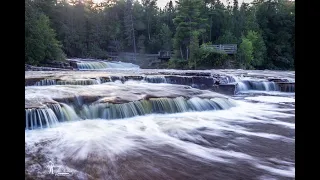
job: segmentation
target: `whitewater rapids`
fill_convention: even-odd
[[[88,71],[44,72],[26,72],[25,101],[26,123],[25,138],[25,179],[79,179],[90,180],[101,179],[120,180],[137,179],[141,180],[158,179],[174,180],[178,179],[189,180],[199,179],[222,180],[244,179],[246,180],[295,179],[295,108],[294,71],[209,70],[204,71],[148,70],[130,68],[125,70],[110,68],[110,70]],[[210,82],[206,78],[230,85],[236,85],[236,92],[231,96],[212,92]],[[209,84],[207,90],[199,89],[189,84],[176,84],[172,80],[177,77],[182,81],[201,75],[205,83]],[[288,84],[288,91],[282,91],[277,80]],[[57,177],[57,172],[68,176]],[[52,171],[56,174],[50,174],[50,166]]]
[[[294,178],[295,171],[294,162],[294,149],[295,133],[294,110],[290,107],[280,108],[275,104],[261,102],[257,103],[246,102],[237,100],[237,106],[230,109],[221,111],[189,112],[174,114],[159,115],[155,114],[124,119],[109,120],[91,119],[66,123],[61,123],[54,128],[26,131],[25,135],[26,141],[26,160],[30,166],[26,166],[29,172],[37,171],[39,177],[45,176],[47,169],[43,168],[50,160],[63,167],[68,171],[73,173],[72,178],[81,179],[94,179],[104,177],[104,179],[129,179],[133,177],[141,179],[235,179],[240,176],[245,179],[289,179]],[[39,163],[32,164],[34,156],[44,157]]]

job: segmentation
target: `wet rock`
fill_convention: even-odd
[[[113,81],[113,82],[118,80],[122,82],[122,83],[125,82],[125,78],[122,76],[110,76],[111,81]]]
[[[165,78],[168,83],[173,84],[187,85],[191,85],[193,82],[192,77],[176,76],[166,76]]]
[[[27,78],[29,79],[25,79],[25,86],[31,86],[35,85],[35,83],[45,79],[46,78]]]
[[[276,83],[280,89],[280,91],[285,92],[295,92],[295,83],[289,82],[276,82]]]
[[[124,76],[124,80],[127,80],[125,81],[130,80],[135,80],[139,81],[143,79],[143,77],[141,76]]]
[[[216,92],[228,95],[233,95],[235,94],[236,86],[235,84],[219,84],[221,85],[216,85],[212,86],[211,90],[215,92]]]
[[[211,98],[224,96],[207,90],[202,90],[191,88],[185,88],[186,86],[177,85],[157,84],[151,84],[146,85],[144,84],[102,84],[98,86],[59,86],[59,88],[56,86],[48,86],[44,88],[40,88],[31,86],[27,86],[25,89],[25,98],[26,106],[38,105],[39,104],[41,105],[47,102],[61,102],[74,104],[78,104],[78,102],[85,103],[91,103],[95,102],[99,100],[107,102],[128,102],[151,98],[152,97],[168,97],[166,98],[184,97],[188,98],[198,96],[202,94],[206,94]]]
[[[275,82],[290,82],[286,79],[274,78],[269,78],[268,81]]]
[[[101,83],[107,82],[111,82],[111,81],[110,77],[100,77]]]
[[[187,76],[211,76],[211,73],[207,72],[188,72],[184,74]]]
[[[167,83],[174,84],[186,85],[199,88],[202,89],[207,89],[213,85],[217,80],[211,77],[203,76],[169,76],[165,76]]]
[[[72,68],[78,69],[77,63],[74,61],[70,61],[69,63],[71,67],[74,67]]]
[[[158,72],[158,74],[166,75],[170,75],[183,76],[211,76],[211,73],[209,72]]]

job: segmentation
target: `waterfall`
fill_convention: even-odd
[[[59,121],[65,121],[65,117],[62,109],[60,105],[61,104],[48,104],[47,107],[51,109],[54,113]]]
[[[55,113],[54,113],[52,109],[48,108],[42,108],[40,109],[26,109],[25,112],[25,129],[27,130],[39,128],[50,127],[58,123],[58,120]]]
[[[37,86],[42,86],[59,85],[87,85],[102,84],[100,83],[105,82],[105,79],[99,78],[95,78],[97,79],[81,79],[67,80],[63,80],[47,79],[41,80],[35,83],[34,85]]]
[[[86,85],[101,84],[101,82],[99,78],[97,79],[79,79],[73,80],[61,81],[57,81],[57,85]]]
[[[116,62],[112,62],[96,61],[77,61],[76,63],[79,70],[87,70],[104,69],[111,69],[109,68],[116,69],[126,69],[139,68],[139,66],[131,63]]]
[[[239,81],[237,77],[233,76],[226,76],[221,79],[222,83],[227,84],[234,83]]]
[[[61,105],[59,104],[49,104],[44,107],[45,108],[31,109],[25,109],[25,115],[26,113],[25,120],[25,128],[26,130],[30,130],[39,128],[43,128],[47,127],[49,128],[63,121],[79,120],[80,119],[76,114],[73,107],[71,107],[67,104],[61,103]]]
[[[64,117],[67,121],[78,120],[80,119],[76,113],[73,107],[70,106],[64,103],[61,103],[62,110],[64,115]]]
[[[145,76],[143,80],[149,83],[167,83],[167,81],[165,77],[163,76]]]
[[[197,97],[192,98],[188,100],[182,97],[178,97],[176,98],[152,98],[148,100],[143,100],[130,102],[121,104],[103,103],[94,104],[88,105],[83,105],[78,114],[84,119],[93,119],[97,118],[108,119],[116,119],[127,118],[140,115],[144,115],[154,113],[163,113],[161,114],[170,113],[175,113],[191,111],[195,111],[218,110],[227,109],[231,107],[235,106],[235,104],[227,99],[221,98],[205,99],[201,99]]]
[[[78,69],[82,70],[91,69],[104,69],[108,68],[108,64],[105,62],[78,62],[76,63],[78,68]]]
[[[221,107],[216,101],[212,100],[196,98],[193,98],[188,101],[189,108],[190,107],[192,110],[197,111],[201,111],[210,110],[215,109],[213,110],[218,110],[222,109],[222,105]]]
[[[263,91],[280,91],[280,89],[278,85],[274,82],[264,81],[252,81],[244,80],[246,81],[241,81],[237,82],[237,92],[244,91],[252,90]]]
[[[196,97],[189,99],[182,97],[175,98],[151,98],[148,100],[140,100],[121,104],[105,103],[99,103],[81,106],[76,108],[70,105],[64,103],[56,104],[48,104],[45,108],[39,109],[26,109],[26,129],[32,129],[48,127],[63,121],[71,121],[83,119],[95,119],[99,118],[104,119],[120,119],[149,114],[154,113],[158,114],[175,113],[191,111],[197,111],[220,110],[227,109],[235,106],[235,103],[229,99],[221,98],[203,99]]]
[[[42,80],[41,80],[35,83],[34,85],[37,86],[43,86],[54,85],[58,84],[56,82],[56,80],[52,79],[44,79]]]

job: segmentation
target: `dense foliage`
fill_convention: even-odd
[[[97,4],[92,0],[25,0],[26,7],[25,12],[25,59],[26,63],[37,64],[50,60],[63,60],[65,56],[70,57],[80,57],[103,58],[108,57],[108,52],[156,53],[160,50],[173,51],[173,56],[168,63],[168,67],[181,68],[216,68],[225,67],[259,69],[267,68],[272,69],[294,69],[295,37],[295,2],[287,0],[254,0],[251,4],[243,3],[239,6],[238,0],[227,0],[227,4],[223,4],[220,0],[178,0],[174,2],[169,0],[164,8],[157,7],[157,0],[105,0]],[[206,47],[211,44],[237,44],[238,50],[236,55],[227,55]]]

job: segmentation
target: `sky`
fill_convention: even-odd
[[[166,7],[165,6],[170,0],[157,0],[157,3],[158,7],[162,8]],[[254,0],[238,0],[240,6],[242,2],[249,3],[253,1]],[[94,2],[98,2],[98,3],[104,0],[93,0]],[[226,4],[226,0],[222,0],[220,1]],[[233,0],[230,0],[231,4],[233,3]],[[175,3],[175,0],[171,0],[174,2],[172,3]],[[141,3],[141,0],[140,1]]]
[[[166,7],[164,6],[171,0],[157,0],[157,3],[158,7],[162,8]],[[238,0],[239,4],[239,6],[242,2],[249,3],[253,1],[254,0]],[[226,0],[221,0],[221,2],[226,3]],[[231,3],[233,3],[233,0],[230,0]],[[174,4],[175,1],[176,0],[172,0]]]

